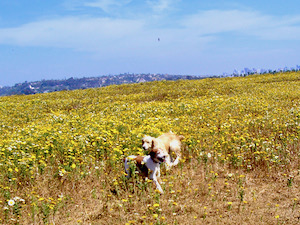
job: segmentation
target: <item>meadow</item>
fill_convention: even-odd
[[[0,224],[154,224],[158,225],[169,224],[300,224],[300,72],[284,73],[232,78],[221,78],[190,81],[167,81],[105,87],[105,88],[58,92],[25,96],[0,97]],[[146,154],[141,147],[141,138],[147,134],[155,137],[169,131],[186,136],[183,142],[183,158],[179,164],[167,172],[163,167],[160,182],[165,193],[162,195],[156,191],[154,183],[137,176],[126,180],[123,165],[123,158],[132,154]]]

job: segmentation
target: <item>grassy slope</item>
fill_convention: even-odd
[[[40,95],[4,97],[0,99],[0,135],[1,172],[0,185],[1,223],[37,224],[41,223],[64,224],[141,224],[272,224],[278,223],[293,224],[299,223],[300,209],[299,147],[300,97],[300,72],[239,78],[209,79],[194,81],[156,82],[131,85],[111,86],[105,88],[44,94]],[[157,136],[170,130],[185,136],[184,145],[184,158],[178,166],[167,172],[163,171],[161,179],[165,194],[156,193],[153,184],[137,178],[126,181],[124,178],[122,158],[130,154],[144,154],[141,148],[141,138],[146,134]],[[15,198],[14,206],[8,206],[8,201]],[[16,196],[24,200],[20,201]]]

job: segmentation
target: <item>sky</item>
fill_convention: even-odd
[[[62,79],[88,77],[107,75],[116,75],[122,73],[154,73],[192,75],[220,75],[224,73],[232,73],[234,69],[241,70],[245,67],[250,68],[256,68],[275,69],[285,67],[294,67],[300,64],[300,0],[158,0],[38,0],[0,0],[0,86],[11,86],[16,83],[52,79]]]

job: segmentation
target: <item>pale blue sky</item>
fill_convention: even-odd
[[[246,67],[255,68],[275,69],[286,66],[292,67],[300,64],[300,2],[296,0],[246,0],[149,0],[143,1],[131,0],[3,0],[0,3],[0,86],[11,85],[20,82],[47,79],[62,79],[72,77],[87,77],[128,72],[133,73],[158,73],[204,75],[217,75]]]

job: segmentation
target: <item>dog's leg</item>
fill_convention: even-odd
[[[177,155],[177,158],[175,160],[172,164],[172,166],[174,166],[178,164],[180,159],[180,155]]]
[[[156,177],[159,178],[161,174],[160,173],[160,168],[158,168],[156,173]]]
[[[153,180],[155,184],[157,189],[158,189],[160,193],[164,193],[157,179],[156,172],[157,174],[157,170],[153,171],[150,175],[149,178]]]
[[[165,162],[166,170],[170,170],[170,169],[172,165],[171,158],[170,160],[170,155],[167,155],[166,160],[165,158]]]
[[[171,163],[171,166],[175,166],[179,163],[181,156],[181,145],[180,141],[176,140],[174,140],[170,142],[170,152],[171,152],[175,153],[177,157],[176,158],[174,162],[172,159]]]
[[[127,174],[126,177],[129,178],[129,169],[128,160],[126,157],[124,163],[125,173]]]
[[[125,170],[126,175],[127,173],[126,177],[129,178],[130,178],[130,171],[129,167],[130,169],[129,160],[128,158],[125,158],[124,164]]]
[[[180,155],[177,155],[177,156],[174,162],[171,161],[169,155],[166,159],[166,169],[169,170],[172,166],[176,166],[179,162],[180,158],[181,158]]]

